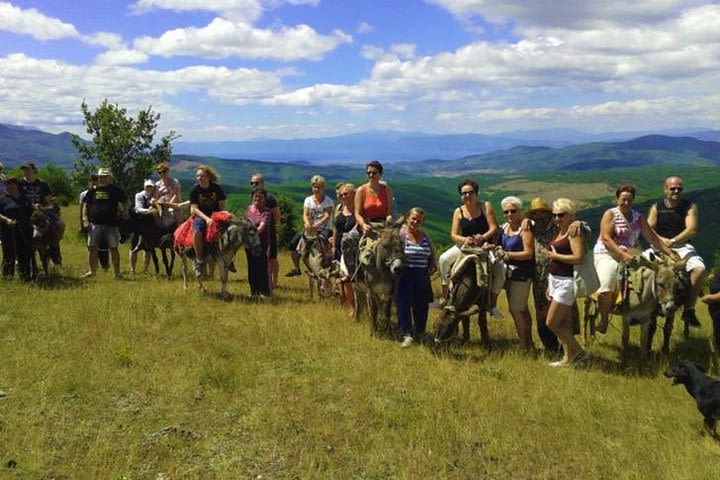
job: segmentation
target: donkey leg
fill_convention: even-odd
[[[629,341],[630,320],[623,316],[622,323],[621,349],[621,355],[624,360],[625,356],[626,358]]]
[[[480,334],[480,339],[482,344],[486,346],[490,344],[490,339],[487,320],[487,312],[483,307],[478,314],[478,323]]]
[[[668,311],[665,317],[665,323],[663,329],[663,343],[661,349],[662,353],[669,356],[670,350],[670,344],[673,328],[674,330],[674,323],[675,311]]]
[[[652,342],[656,325],[657,320],[655,316],[651,316],[651,318],[646,322],[640,325],[641,334],[640,339],[640,357],[642,361],[645,361],[648,357],[652,349]]]

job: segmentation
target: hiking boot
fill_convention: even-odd
[[[202,260],[197,260],[194,265],[194,274],[196,278],[201,278],[203,277],[205,272],[204,263]]]
[[[285,276],[288,277],[292,277],[301,275],[301,271],[299,269],[295,268],[286,273]]]
[[[701,325],[698,319],[695,314],[695,308],[684,308],[682,316],[682,320],[686,322],[687,325],[692,327],[699,328]]]
[[[408,335],[407,335],[403,337],[403,340],[400,346],[402,347],[400,348],[406,348],[410,347],[413,343],[413,337]]]

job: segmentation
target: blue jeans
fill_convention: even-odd
[[[421,335],[425,333],[429,309],[429,303],[431,299],[430,277],[427,268],[406,268],[401,275],[398,284],[396,299],[398,317],[399,329],[401,336],[412,335]]]

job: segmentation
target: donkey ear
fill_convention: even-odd
[[[405,217],[406,216],[402,215],[393,222],[391,222],[390,221],[389,226],[396,227],[396,228],[402,226],[405,222]]]

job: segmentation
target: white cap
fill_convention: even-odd
[[[149,179],[146,179],[144,183],[144,187],[146,187],[150,186],[155,187],[155,182]]]

